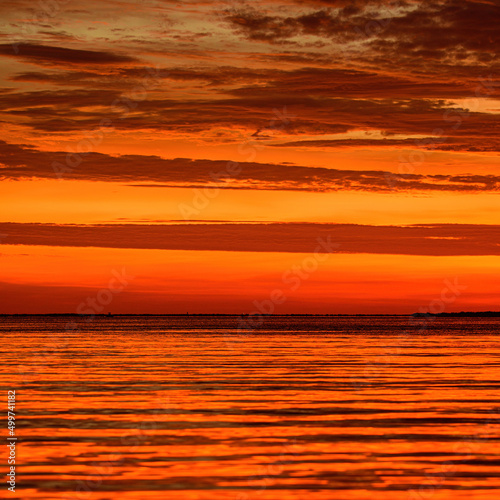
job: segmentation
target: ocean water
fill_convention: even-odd
[[[267,317],[248,325],[233,317],[98,317],[91,319],[29,316],[0,318],[2,361],[0,372],[4,417],[7,413],[7,390],[16,390],[16,493],[10,493],[4,480],[5,497],[28,499],[230,499],[234,500],[359,499],[500,499],[500,319],[443,318],[410,322],[408,317]],[[4,418],[3,436],[7,437],[7,424]]]

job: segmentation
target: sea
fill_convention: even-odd
[[[3,430],[3,480],[1,498],[91,500],[124,499],[333,500],[500,499],[500,318],[377,316],[109,316],[84,317],[68,316],[0,316],[2,362],[0,372]]]

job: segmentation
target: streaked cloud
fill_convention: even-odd
[[[133,155],[111,156],[98,153],[78,154],[38,151],[28,146],[21,146],[0,141],[0,179],[27,179],[31,178],[104,181],[134,184],[140,187],[147,187],[150,182],[154,187],[162,186],[191,188],[208,185],[215,188],[318,191],[349,190],[384,191],[400,190],[419,191],[445,191],[468,192],[495,191],[500,190],[500,176],[490,175],[444,175],[400,174],[387,171],[342,170],[326,168],[297,166],[288,164],[276,164],[249,162],[235,162],[236,170],[227,169],[228,161],[196,160],[186,158],[166,159],[157,156]]]
[[[442,256],[475,255],[500,255],[500,225],[443,224],[402,226],[373,226],[350,224],[314,224],[294,223],[248,224],[183,224],[157,225],[123,224],[78,226],[74,225],[0,223],[0,232],[7,234],[4,244],[85,247],[99,247],[202,251],[261,252],[312,253],[321,243],[321,253],[356,253]]]
[[[44,65],[50,64],[67,66],[68,65],[88,65],[119,64],[137,62],[135,58],[130,56],[117,54],[105,51],[98,51],[75,49],[30,43],[18,43],[14,44],[0,44],[0,56],[17,58]]]

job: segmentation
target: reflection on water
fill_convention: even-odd
[[[236,317],[160,317],[96,318],[88,323],[78,319],[79,332],[67,328],[68,318],[5,317],[0,320],[3,337],[1,379],[6,408],[7,389],[17,389],[18,490],[13,497],[28,499],[266,499],[499,499],[500,457],[498,423],[500,419],[498,319],[437,319],[421,334],[402,317],[270,317],[254,331],[239,332]]]

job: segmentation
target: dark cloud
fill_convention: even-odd
[[[435,150],[442,151],[459,151],[482,152],[500,152],[500,140],[486,141],[482,144],[478,144],[478,137],[465,137],[457,138],[442,136],[440,137],[431,137],[415,139],[361,139],[327,140],[309,140],[295,141],[270,145],[273,147],[284,147],[327,148],[375,148],[382,147],[415,149],[420,148],[431,151]]]
[[[464,255],[500,255],[500,225],[491,225],[440,224],[420,226],[373,226],[350,224],[275,223],[269,224],[187,224],[165,225],[130,225],[124,224],[82,226],[72,225],[0,223],[0,231],[9,234],[9,244],[85,247],[100,247],[177,250],[311,253],[317,248],[319,240],[330,243],[330,252],[443,256]]]
[[[37,114],[36,108],[40,107],[46,107],[52,109],[52,115],[56,116],[58,112],[69,111],[78,107],[95,106],[109,106],[112,101],[122,94],[114,90],[93,90],[79,89],[77,90],[59,91],[55,92],[51,91],[40,91],[16,93],[12,93],[0,95],[0,110],[14,112],[14,110],[20,110],[17,114],[24,114],[29,117],[32,113]]]
[[[42,152],[29,147],[0,142],[0,179],[44,178],[53,179],[59,176],[65,179],[128,183],[144,183],[174,187],[195,187],[208,186],[237,189],[327,191],[342,190],[386,191],[393,190],[479,192],[500,190],[500,177],[492,175],[466,175],[460,176],[436,175],[398,174],[381,171],[340,170],[324,168],[250,162],[235,163],[226,161],[198,160],[184,158],[164,159],[157,156],[124,155],[113,156],[97,153],[79,155],[60,152]]]
[[[213,128],[267,130],[273,127],[273,133],[278,134],[283,130],[290,134],[333,134],[356,130],[380,130],[389,134],[432,135],[436,129],[441,129],[445,135],[459,135],[474,139],[472,143],[464,140],[464,150],[485,150],[485,141],[498,135],[498,121],[495,114],[464,112],[449,100],[469,98],[478,102],[477,98],[497,97],[500,91],[500,83],[492,77],[474,80],[452,81],[426,80],[382,74],[370,71],[308,67],[289,71],[227,67],[213,68],[165,68],[150,75],[145,68],[115,68],[104,71],[28,72],[15,76],[13,80],[80,86],[77,90],[26,92],[0,94],[0,110],[13,116],[25,118],[23,124],[41,132],[54,133],[93,129],[103,119],[113,119],[115,128],[125,130],[175,130],[194,134]],[[156,92],[168,79],[193,86],[193,96],[163,99],[164,94]],[[273,110],[288,108],[295,119],[277,126]],[[199,87],[217,98],[199,99]],[[140,99],[134,100],[134,89],[139,89]],[[144,87],[137,82],[146,82]]]
[[[483,149],[485,141],[497,141],[499,127],[497,115],[488,113],[475,113],[460,109],[444,100],[414,99],[397,100],[391,99],[331,98],[324,96],[307,95],[303,88],[303,83],[298,83],[293,91],[282,89],[281,94],[278,85],[268,89],[253,87],[235,90],[236,97],[211,100],[181,100],[152,98],[156,94],[141,93],[149,98],[137,101],[117,89],[60,91],[48,91],[0,94],[0,111],[4,111],[4,116],[23,117],[23,124],[39,131],[51,133],[93,131],[103,119],[112,121],[114,128],[118,130],[172,130],[194,134],[215,128],[228,130],[238,128],[263,131],[261,136],[278,136],[282,133],[298,135],[335,134],[355,130],[380,130],[389,134],[424,135],[447,135],[473,137],[475,142],[465,146]],[[277,112],[285,109],[292,118],[282,122]]]
[[[30,43],[17,43],[13,44],[0,44],[0,56],[12,57],[30,61],[31,62],[43,64],[64,65],[70,64],[81,65],[90,65],[117,64],[137,62],[137,58],[106,51],[98,51],[73,49]]]
[[[417,78],[410,75],[399,76],[395,74],[379,73],[367,70],[351,70],[339,68],[323,68],[306,67],[290,71],[274,71],[266,80],[261,75],[258,83],[241,86],[232,90],[231,94],[241,96],[261,96],[295,94],[299,92],[304,95],[328,98],[387,99],[403,101],[409,99],[451,99],[475,97],[490,97],[500,96],[500,81],[490,74],[480,77],[476,74],[470,78],[464,77],[460,80],[452,80],[435,78],[429,79]]]
[[[319,0],[298,2],[301,6],[326,7],[306,12],[289,12],[282,14],[250,8],[228,10],[225,19],[237,32],[250,40],[278,45],[289,44],[292,40],[296,46],[306,46],[307,42],[302,37],[315,37],[339,44],[355,42],[364,44],[362,52],[349,53],[349,57],[380,67],[391,68],[405,66],[411,73],[420,75],[437,70],[443,65],[458,65],[464,67],[479,64],[485,69],[498,68],[497,54],[500,38],[498,23],[500,16],[500,6],[497,2],[465,0],[443,0],[435,2],[391,2],[390,7],[387,2],[340,2]]]
[[[365,12],[364,6],[349,4],[344,6],[336,5],[337,9],[321,9],[295,15],[281,15],[269,14],[253,8],[234,9],[226,11],[226,21],[240,33],[250,40],[279,44],[287,43],[290,39],[302,36],[313,36],[326,38],[340,42],[357,40],[361,36],[372,36],[374,30],[368,31],[367,27],[372,23],[379,22],[379,31],[391,21],[391,12],[386,10],[382,13],[372,12]]]
[[[372,7],[390,6],[393,7],[402,7],[410,5],[417,2],[419,0],[291,0],[291,2],[304,6],[321,6],[335,8],[343,8],[348,7],[359,11],[367,6]]]
[[[227,66],[217,66],[190,68],[192,67],[175,67],[158,69],[141,67],[131,67],[125,68],[116,66],[111,68],[95,68],[91,71],[33,71],[17,74],[10,78],[13,81],[46,83],[64,86],[71,86],[80,85],[88,87],[104,86],[125,87],[143,79],[152,73],[157,75],[159,79],[189,82],[205,82],[209,85],[216,86],[225,86],[232,87],[235,83],[266,81],[276,74],[275,70],[239,68]]]

